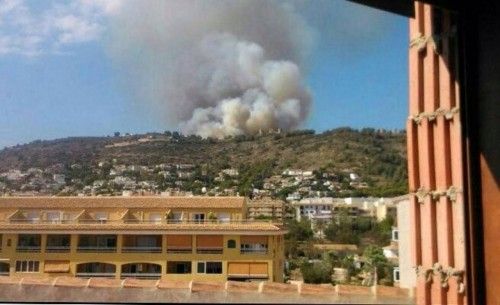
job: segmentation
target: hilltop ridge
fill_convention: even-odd
[[[172,188],[196,192],[195,188],[218,186],[222,189],[233,188],[245,196],[254,188],[262,188],[266,181],[288,169],[297,169],[313,172],[318,179],[331,177],[345,188],[353,191],[342,195],[397,195],[406,193],[407,178],[406,167],[406,139],[404,130],[397,132],[367,128],[358,130],[346,127],[331,130],[318,134],[311,130],[266,133],[261,135],[228,137],[221,140],[210,138],[206,139],[196,136],[184,136],[175,132],[151,133],[135,135],[99,137],[79,137],[51,140],[41,140],[0,150],[0,189],[16,187],[7,175],[9,171],[36,172],[43,178],[54,179],[54,175],[62,175],[66,186],[91,186],[97,181],[106,181],[117,176],[113,174],[113,167],[120,166],[124,168],[125,176],[138,183],[144,180],[157,183],[156,191]],[[356,183],[362,183],[362,188],[350,187],[348,176],[352,173],[359,177]],[[23,175],[16,182],[25,183],[29,174]],[[231,178],[231,169],[237,175]],[[178,174],[187,171],[187,175]],[[56,194],[62,190],[57,188]]]

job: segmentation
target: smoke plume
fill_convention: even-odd
[[[120,12],[113,20],[109,40],[110,54],[119,67],[123,67],[131,86],[136,92],[139,99],[152,104],[156,112],[169,124],[176,124],[183,133],[219,138],[230,135],[253,134],[260,130],[277,129],[289,130],[299,127],[307,117],[311,106],[311,97],[303,81],[303,62],[311,47],[314,39],[314,34],[301,17],[294,12],[293,8],[276,1],[234,0],[196,0],[160,1],[134,1],[124,2]]]

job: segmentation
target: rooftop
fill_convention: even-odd
[[[110,197],[0,197],[0,207],[5,208],[106,208],[200,208],[229,209],[227,208],[242,209],[245,205],[245,197],[221,197],[199,196],[194,197],[146,196],[112,196]]]
[[[325,304],[339,303],[344,304],[414,304],[415,300],[409,295],[409,290],[393,287],[379,286],[371,287],[340,285],[285,284],[264,282],[259,283],[253,282],[248,283],[231,281],[223,282],[183,281],[124,279],[126,280],[96,278],[88,279],[67,277],[45,278],[22,278],[0,277],[0,301],[5,302],[112,302],[154,302],[159,303],[172,302],[181,303],[185,302],[194,303],[290,303]],[[102,288],[97,293],[91,293],[94,288]]]

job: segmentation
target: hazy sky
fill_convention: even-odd
[[[115,131],[135,133],[173,129],[177,126],[154,114],[157,110],[141,100],[140,95],[134,94],[128,83],[132,75],[110,59],[109,46],[111,21],[121,14],[122,2],[117,0],[30,1],[16,0],[0,0],[0,148],[34,140],[73,136],[109,135]],[[407,61],[408,31],[406,18],[379,11],[342,0],[321,0],[317,1],[281,1],[293,7],[296,13],[302,16],[315,35],[314,42],[302,65],[305,82],[312,95],[312,111],[302,127],[321,131],[341,126],[393,128],[403,129],[407,115]],[[141,1],[143,5],[148,5],[148,1]]]

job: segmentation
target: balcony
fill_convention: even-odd
[[[266,254],[268,253],[268,249],[267,248],[261,249],[263,248],[246,248],[244,249],[240,249],[240,254]]]
[[[136,246],[123,246],[122,248],[122,252],[125,253],[161,253],[162,251],[161,245],[160,247],[154,247],[146,246],[142,247]]]
[[[42,251],[40,246],[17,246],[16,249],[17,252],[29,252],[34,253]]]
[[[16,249],[17,252],[40,252],[41,248],[41,235],[37,234],[19,234],[18,237],[18,241]]]
[[[94,252],[103,253],[116,252],[117,239],[117,235],[79,235],[79,241],[77,249],[78,252]]]
[[[78,246],[77,251],[80,252],[100,252],[105,253],[116,252],[117,248],[115,247],[96,246]]]
[[[198,247],[197,246],[196,253],[201,254],[222,254],[223,252],[223,247]]]
[[[149,279],[159,279],[161,276],[161,265],[154,264],[148,263],[133,263],[129,264],[126,264],[122,266],[121,274],[121,278],[128,278]]]
[[[83,277],[88,278],[93,277],[97,277],[114,278],[116,271],[116,266],[112,264],[104,263],[94,262],[92,263],[85,263],[77,265],[77,269],[76,276],[79,277]]]
[[[46,246],[45,252],[50,253],[61,253],[70,252],[70,246]]]
[[[45,251],[49,253],[60,253],[69,252],[70,250],[70,245],[71,239],[70,235],[48,235],[47,238],[47,242],[46,246]]]
[[[162,235],[123,235],[123,241],[122,252],[127,253],[137,253],[141,252],[146,253],[162,253]]]
[[[167,246],[167,253],[192,253],[192,247],[182,246]]]

